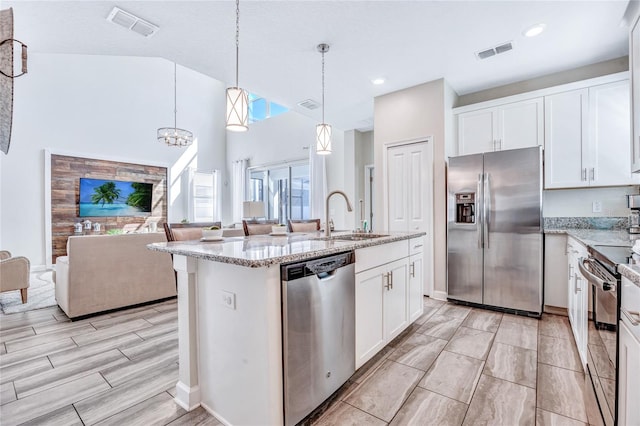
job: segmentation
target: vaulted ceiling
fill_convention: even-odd
[[[627,6],[627,0],[585,1],[480,1],[249,1],[241,0],[240,5],[240,86],[316,119],[320,118],[320,110],[310,111],[296,105],[307,98],[321,101],[321,55],[315,50],[318,43],[325,42],[332,46],[326,56],[326,120],[341,130],[371,128],[373,120],[373,97],[444,77],[460,95],[623,56],[628,53],[628,28],[620,24]],[[0,8],[14,7],[15,37],[28,44],[31,52],[148,56],[165,58],[229,84],[235,80],[235,2],[231,0],[207,1],[47,1],[3,0]],[[146,38],[105,20],[115,5],[161,27],[155,36]],[[514,50],[481,61],[476,58],[475,52],[510,41]],[[546,31],[534,38],[523,37],[523,30],[536,23],[546,23]],[[384,77],[387,81],[378,87],[370,83],[374,77]]]

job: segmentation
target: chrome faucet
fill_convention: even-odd
[[[325,229],[325,236],[330,238],[331,234],[331,229],[329,223],[330,218],[329,209],[329,202],[331,197],[336,194],[339,194],[343,196],[347,204],[347,209],[350,213],[353,210],[350,202],[347,196],[344,192],[339,190],[336,190],[329,193],[326,199],[325,214],[326,212]]]

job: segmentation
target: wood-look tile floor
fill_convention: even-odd
[[[590,419],[582,398],[584,378],[566,317],[546,315],[539,320],[465,307],[425,298],[425,313],[419,320],[355,374],[325,406],[323,411],[305,422],[318,425],[383,424],[449,425],[474,424],[515,425],[586,424]],[[173,401],[177,372],[177,304],[172,301],[116,312],[71,323],[58,307],[0,316],[0,424],[5,426],[21,424],[74,425],[220,425],[218,421],[200,408],[187,413]]]

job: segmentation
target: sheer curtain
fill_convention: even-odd
[[[327,182],[326,173],[325,156],[316,154],[314,145],[309,148],[309,165],[310,187],[310,217],[314,219],[319,218],[323,223],[325,219],[325,201],[327,193]]]
[[[232,167],[231,185],[232,209],[232,217],[234,223],[239,223],[242,221],[243,213],[243,202],[245,198],[247,183],[247,176],[248,160],[244,159],[233,162]]]

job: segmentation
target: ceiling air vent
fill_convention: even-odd
[[[311,99],[307,99],[298,103],[297,105],[307,109],[312,110],[316,109],[320,107],[320,105],[318,102]]]
[[[159,29],[159,27],[117,7],[114,7],[112,11],[108,14],[107,20],[113,23],[117,24],[130,30],[146,37],[152,37]]]
[[[491,48],[476,52],[477,59],[486,59],[495,55],[507,52],[513,49],[513,45],[512,42],[508,42],[501,44]]]

